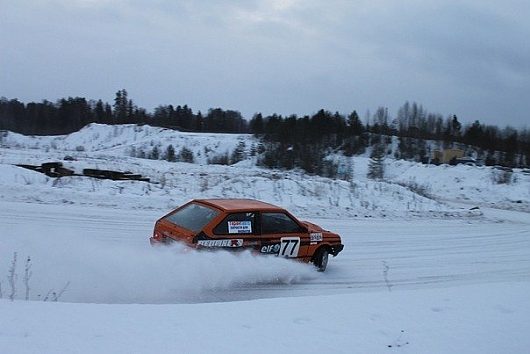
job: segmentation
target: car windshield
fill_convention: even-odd
[[[196,232],[200,231],[203,227],[213,220],[219,213],[219,212],[211,208],[195,203],[191,203],[164,218],[174,224],[192,231]]]

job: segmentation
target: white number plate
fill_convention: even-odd
[[[297,257],[299,252],[300,244],[300,238],[298,237],[283,237],[285,238],[281,238],[281,245],[279,253],[279,256],[287,257],[291,258],[292,257]]]

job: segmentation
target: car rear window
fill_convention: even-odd
[[[195,203],[191,203],[164,218],[164,220],[167,220],[174,224],[192,231],[196,232],[200,231],[203,227],[213,220],[220,212],[211,208]]]

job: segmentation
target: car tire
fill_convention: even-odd
[[[318,249],[313,258],[313,263],[319,272],[323,272],[326,270],[328,262],[329,256],[329,251],[327,247],[322,247]]]

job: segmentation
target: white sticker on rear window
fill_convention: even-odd
[[[228,221],[228,230],[229,234],[233,234],[252,233],[252,222],[250,221]]]

